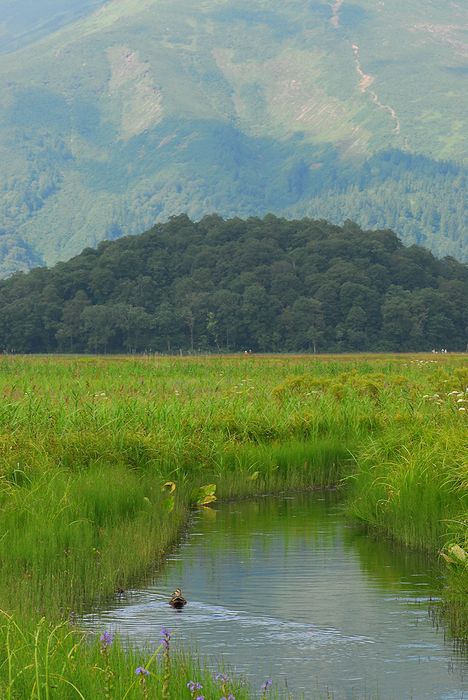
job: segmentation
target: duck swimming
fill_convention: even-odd
[[[169,603],[172,607],[176,609],[180,609],[182,608],[187,604],[187,600],[182,596],[182,591],[178,588],[177,588],[172,595],[170,600]]]

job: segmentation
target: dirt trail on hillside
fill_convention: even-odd
[[[334,28],[339,28],[340,24],[340,10],[343,4],[344,0],[335,0],[331,6],[332,10],[332,16],[330,22]]]
[[[401,130],[401,124],[397,114],[394,108],[381,102],[377,93],[373,90],[369,89],[375,80],[374,76],[367,74],[363,71],[360,59],[360,50],[358,45],[353,43],[352,48],[355,60],[356,70],[359,76],[360,80],[359,84],[360,90],[363,94],[367,92],[371,97],[372,100],[377,107],[389,113],[394,123],[393,133],[400,134]]]

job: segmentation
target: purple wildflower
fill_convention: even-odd
[[[169,650],[169,644],[171,637],[171,632],[165,627],[163,627],[160,632],[160,642],[163,646],[165,650]]]
[[[261,690],[262,690],[265,695],[266,693],[272,685],[272,680],[273,679],[269,678],[261,685]]]
[[[141,666],[136,668],[135,673],[136,675],[149,676],[150,674],[150,672],[144,667]]]
[[[219,673],[215,675],[215,680],[222,684],[224,684],[228,682],[229,680],[228,676],[222,673]]]
[[[201,690],[203,686],[198,682],[189,681],[187,684],[187,688],[189,689],[191,693],[194,693],[196,691]]]
[[[105,631],[100,637],[100,639],[101,645],[103,649],[106,649],[111,646],[113,641],[113,637],[111,633],[107,631]]]

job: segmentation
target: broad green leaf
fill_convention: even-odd
[[[198,504],[201,505],[206,505],[213,502],[217,500],[217,497],[213,495],[208,495],[198,501]]]
[[[216,484],[209,484],[202,486],[199,488],[199,492],[208,496],[209,495],[214,495],[216,491],[217,487]]]
[[[208,484],[195,489],[192,493],[192,502],[196,505],[206,505],[213,502],[217,500],[217,497],[215,496],[216,488],[216,484]]]
[[[449,553],[459,561],[465,563],[463,562],[468,562],[468,554],[463,548],[458,545],[453,545],[448,548]]]

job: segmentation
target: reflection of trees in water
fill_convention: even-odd
[[[279,558],[286,563],[289,551],[293,549],[296,557],[298,551],[303,551],[305,558],[314,548],[321,551],[337,549],[340,539],[340,522],[334,517],[328,518],[329,507],[338,501],[337,492],[327,491],[319,495],[310,493],[291,496],[270,496],[219,504],[195,513],[193,531],[203,536],[190,537],[190,555],[181,562],[171,562],[179,572],[193,565],[194,572],[201,560],[208,580],[218,589],[223,586],[223,581],[235,579],[242,568],[242,575],[262,575],[267,586],[269,576],[277,565]]]
[[[217,505],[213,513],[203,512],[197,517],[196,531],[206,535],[191,541],[195,550],[191,555],[191,559],[203,558],[209,579],[219,585],[219,580],[237,576],[241,568],[243,575],[264,575],[265,585],[269,584],[268,576],[276,573],[276,567],[284,565],[287,573],[289,550],[295,558],[303,552],[304,558],[313,556],[325,560],[324,569],[330,568],[330,578],[342,571],[359,569],[372,584],[385,591],[392,591],[404,598],[414,599],[414,604],[425,606],[419,599],[438,598],[441,594],[445,569],[437,558],[420,551],[409,549],[387,539],[381,540],[356,527],[341,514],[339,506],[340,494],[329,491],[319,494],[307,494],[291,497],[269,497]]]
[[[228,543],[235,544],[236,549],[244,556],[253,555],[252,547],[253,543],[265,554],[280,543],[286,549],[291,541],[309,546],[326,543],[330,545],[338,539],[339,522],[333,519],[334,526],[330,528],[330,523],[327,518],[327,528],[322,527],[330,505],[338,503],[339,497],[335,491],[327,491],[320,494],[308,494],[289,496],[269,496],[262,498],[249,499],[216,506],[216,524],[212,530],[212,515],[201,512],[199,523],[210,539],[210,552],[217,557],[225,550]]]
[[[427,585],[428,596],[436,596],[440,595],[443,583],[444,568],[436,557],[420,550],[411,549],[387,538],[379,539],[378,535],[367,532],[361,528],[356,527],[344,530],[344,546],[347,551],[355,551],[358,555],[362,570],[378,585],[395,590],[407,590],[405,583],[412,577],[418,576],[419,582]],[[413,596],[414,592],[408,591],[406,595]]]

